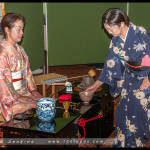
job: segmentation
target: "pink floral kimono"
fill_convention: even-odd
[[[16,44],[17,50],[12,46],[5,40],[4,39],[0,41],[0,113],[4,118],[7,122],[8,121],[13,118],[11,117],[14,115],[20,113],[22,113],[31,108],[36,108],[36,103],[22,103],[16,100],[20,96],[28,96],[33,98],[31,94],[32,90],[36,90],[36,86],[34,81],[33,78],[32,73],[30,69],[28,57],[25,52],[23,48],[20,45]]]

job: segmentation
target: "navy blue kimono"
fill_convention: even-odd
[[[122,147],[143,147],[147,142],[150,135],[150,87],[145,90],[140,90],[140,87],[143,81],[146,76],[150,77],[150,69],[146,69],[141,71],[137,71],[133,70],[128,67],[127,62],[131,61],[135,62],[141,60],[146,55],[150,56],[150,32],[144,28],[140,26],[135,26],[131,21],[129,27],[125,43],[120,36],[112,38],[110,45],[109,50],[104,66],[102,73],[99,75],[98,80],[103,82],[109,85],[111,96],[115,97],[120,94],[120,101],[117,109],[115,113],[115,136],[117,139],[117,143],[113,146]],[[150,60],[149,63],[150,65]]]

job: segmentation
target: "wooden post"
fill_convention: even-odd
[[[52,98],[55,98],[55,85],[53,83],[52,88],[52,95],[53,93]]]
[[[46,97],[45,85],[44,81],[42,85],[43,87],[43,97]]]

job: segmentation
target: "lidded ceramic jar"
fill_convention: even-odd
[[[36,110],[36,114],[38,118],[39,119],[45,121],[52,121],[55,116],[56,112],[55,105],[55,99],[53,98],[48,98],[44,97],[46,98],[41,98],[36,101],[37,108]]]
[[[85,89],[93,84],[94,84],[94,81],[93,77],[89,76],[84,76],[80,84],[77,85],[78,88],[82,91],[86,90]]]

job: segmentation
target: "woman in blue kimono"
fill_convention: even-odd
[[[141,26],[137,26],[130,22],[128,16],[121,10],[117,8],[111,8],[105,12],[102,18],[102,23],[107,32],[113,36],[111,40],[107,57],[104,66],[102,73],[99,76],[97,80],[92,86],[88,87],[85,91],[95,92],[98,87],[104,83],[109,84],[111,96],[115,97],[120,94],[120,101],[117,109],[115,113],[115,137],[118,141],[114,145],[114,147],[144,147],[146,144],[150,135],[150,32]]]

